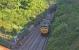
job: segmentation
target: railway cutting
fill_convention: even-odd
[[[20,40],[17,45],[16,44],[15,48],[10,49],[13,50],[46,50],[46,49],[48,38],[48,36],[44,36],[49,34],[50,25],[54,16],[54,14],[56,10],[57,7],[56,4],[51,6],[50,5],[49,10],[48,8],[44,14],[44,17],[40,20],[38,21],[37,19],[38,23],[37,21],[38,24],[31,25],[29,29],[30,32],[27,36],[26,34],[22,40],[21,38],[21,42]],[[42,23],[43,23],[43,24],[42,25]],[[30,30],[30,28],[31,28],[31,29]]]

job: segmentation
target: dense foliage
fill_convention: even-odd
[[[54,21],[51,26],[52,27],[51,30],[53,32],[49,33],[51,34],[49,38],[48,45],[48,50],[79,50],[79,1],[77,0],[58,0],[58,7],[57,12],[56,12]]]
[[[36,15],[37,15],[45,10],[48,6],[47,1],[45,0],[0,0],[0,30],[7,32],[17,32],[21,30],[22,28],[23,30],[24,25],[28,23],[30,21],[34,19],[35,19]]]

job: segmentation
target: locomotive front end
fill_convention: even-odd
[[[43,25],[40,29],[40,31],[43,35],[47,35],[48,33],[48,27],[44,26]]]
[[[49,20],[45,19],[44,18],[40,24],[40,31],[42,35],[48,35],[49,29],[49,24],[50,24]]]

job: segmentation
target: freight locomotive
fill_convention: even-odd
[[[43,19],[41,23],[40,21],[40,30],[41,34],[45,36],[46,35],[48,35],[49,31],[50,20],[44,19]]]

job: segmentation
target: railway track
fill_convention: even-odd
[[[19,48],[13,49],[11,50],[45,50],[43,48],[45,44],[46,46],[47,40],[47,38],[42,36],[41,35],[40,31],[38,30],[39,26],[38,26],[34,28],[30,34],[23,39],[23,41],[20,41],[24,44],[23,45],[18,47]],[[24,41],[26,42],[23,42]]]
[[[38,50],[40,46],[40,44],[42,49],[45,37],[43,38],[40,33],[37,27],[34,29],[33,30],[32,35],[31,35],[29,39],[28,37],[28,39],[25,43],[19,50],[24,50],[22,49],[27,50]],[[38,32],[39,32],[39,33],[38,34]],[[39,45],[39,46],[38,47],[38,45]]]

